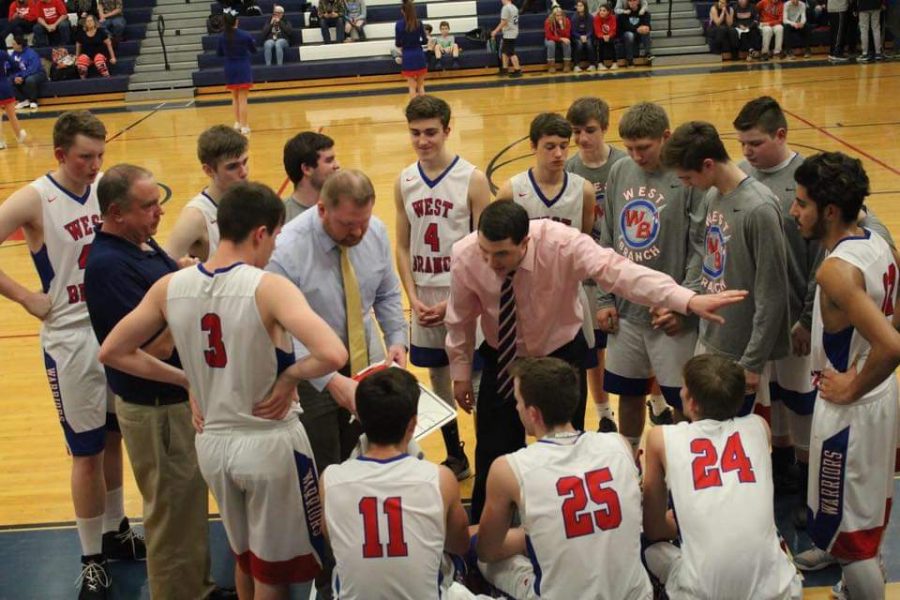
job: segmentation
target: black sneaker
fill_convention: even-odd
[[[618,432],[617,426],[615,421],[608,417],[601,417],[599,421],[598,432],[605,433],[614,433]]]
[[[82,568],[80,576],[76,581],[76,587],[80,589],[78,600],[106,600],[108,596],[111,580],[107,570],[107,565],[106,561],[102,555],[94,555],[90,556],[82,556]]]
[[[647,404],[650,421],[655,425],[670,425],[674,423],[673,416],[673,412],[671,407],[667,406],[661,414],[655,415],[650,402],[648,400]]]
[[[463,441],[460,445],[459,456],[448,455],[447,459],[441,463],[452,471],[459,482],[471,477],[470,465],[464,450],[465,443]]]
[[[510,73],[509,77],[512,78],[519,78],[523,76],[523,74],[521,70],[515,70]]]
[[[209,600],[238,600],[238,595],[236,589],[228,587],[221,587],[217,585],[206,599]]]
[[[121,521],[118,532],[108,532],[103,534],[102,543],[102,550],[104,557],[110,560],[145,560],[147,552],[144,538],[135,532],[126,517]]]

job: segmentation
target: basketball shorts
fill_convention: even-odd
[[[638,396],[648,393],[652,378],[655,375],[667,403],[680,410],[682,405],[680,396],[683,366],[693,355],[697,340],[697,333],[694,329],[669,337],[661,330],[655,330],[647,325],[635,324],[620,318],[618,332],[609,336],[608,341],[604,383],[605,391],[621,395]]]
[[[420,325],[415,317],[411,316],[409,361],[416,366],[430,368],[437,368],[449,366],[449,359],[446,353],[446,329],[443,325],[435,327],[424,327]],[[416,292],[421,302],[429,307],[449,299],[449,287],[424,287],[416,286]],[[484,340],[483,334],[480,325],[476,328],[476,337],[475,348],[479,347]],[[482,367],[481,360],[476,350],[473,360],[473,371],[479,371]]]
[[[853,561],[874,558],[877,554],[889,516],[892,496],[895,450],[897,442],[898,390],[896,378],[891,376],[886,383],[867,397],[851,405],[837,405],[817,398],[813,415],[810,449],[810,477],[807,503],[809,512],[808,525],[810,536],[817,547],[826,550],[839,559]]]
[[[514,56],[516,53],[516,38],[502,38],[501,49],[502,54],[509,56]]]
[[[118,424],[115,417],[114,396],[108,387],[104,370],[98,358],[99,345],[91,326],[54,330],[42,329],[40,336],[46,371],[51,391],[69,451],[74,456],[90,456],[100,453],[105,448],[106,430],[119,431]]]
[[[769,362],[768,367],[769,382],[768,387],[771,405],[771,414],[770,423],[773,435],[782,436],[790,434],[795,445],[802,450],[808,449],[813,408],[815,404],[816,390],[813,384],[811,354],[799,357],[792,354],[787,357]]]
[[[298,420],[290,419],[259,430],[233,429],[221,432],[206,431],[196,436],[198,463],[202,474],[217,501],[231,548],[241,569],[258,581],[274,585],[312,581],[320,572],[323,553],[322,512],[318,489],[318,478],[306,432]]]

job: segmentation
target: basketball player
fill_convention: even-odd
[[[591,234],[598,243],[600,239],[600,224],[604,218],[606,185],[610,169],[614,163],[627,156],[625,152],[606,143],[605,136],[609,126],[609,105],[598,97],[584,97],[577,99],[569,108],[565,118],[571,125],[578,152],[566,161],[566,171],[579,175],[593,185],[595,194],[594,225]],[[589,390],[596,406],[599,422],[599,431],[606,432],[617,431],[614,415],[609,405],[609,398],[603,387],[603,375],[605,367],[605,349],[607,345],[607,334],[600,329],[596,321],[597,305],[597,288],[594,280],[586,280],[585,285],[588,304],[587,311],[591,319],[594,332],[597,365],[587,370]]]
[[[0,240],[6,240],[21,227],[42,283],[42,291],[31,291],[0,271],[0,294],[17,303],[42,322],[41,339],[47,374],[72,462],[71,489],[82,553],[81,600],[106,599],[110,582],[105,559],[145,559],[144,541],[133,533],[125,517],[122,484],[122,443],[104,372],[97,359],[99,347],[91,327],[84,296],[83,271],[95,232],[102,221],[95,189],[104,157],[106,129],[102,122],[86,111],[65,112],[54,124],[53,142],[58,168],[14,193],[0,207]]]
[[[629,445],[616,433],[579,432],[570,424],[578,403],[579,385],[577,373],[567,362],[554,358],[519,359],[513,366],[516,409],[528,434],[536,437],[538,442],[494,461],[488,477],[487,498],[478,530],[477,549],[483,576],[505,593],[517,599],[546,598],[583,598],[627,600],[648,600],[653,597],[651,585],[640,559],[641,502],[638,472]],[[520,514],[521,527],[510,528],[515,510]]]
[[[286,208],[286,222],[290,221],[318,203],[322,186],[328,177],[340,168],[335,152],[333,139],[319,132],[303,131],[287,141],[283,150],[283,162],[285,171],[293,186],[293,193],[284,199]]]
[[[732,358],[744,368],[747,393],[741,415],[747,414],[753,409],[757,389],[768,385],[764,374],[767,362],[786,357],[790,350],[788,291],[783,219],[777,198],[770,189],[747,175],[732,162],[714,126],[701,120],[680,125],[663,148],[663,164],[676,170],[682,182],[707,192],[706,234],[701,279],[702,293],[715,293],[730,289],[750,289],[749,302],[726,308],[724,323],[712,323],[704,328],[700,344],[706,351]]]
[[[673,171],[663,166],[660,158],[663,145],[670,136],[668,117],[661,106],[642,101],[630,107],[619,121],[619,133],[630,156],[612,166],[607,183],[607,208],[601,225],[601,244],[639,264],[667,274],[686,287],[698,292],[702,254],[703,222],[706,209],[702,194],[684,185]],[[619,430],[637,453],[645,423],[645,403],[654,373],[662,394],[653,398],[650,407],[654,423],[672,422],[667,404],[675,408],[675,418],[681,419],[680,387],[682,366],[693,355],[697,337],[697,320],[668,311],[650,308],[601,292],[597,317],[600,328],[609,334],[609,358],[604,376],[604,390],[620,395]]]
[[[418,600],[472,596],[458,584],[449,586],[451,578],[443,576],[450,561],[443,553],[465,554],[469,543],[466,514],[461,504],[458,485],[454,475],[448,468],[414,458],[405,452],[414,432],[420,389],[414,376],[405,370],[390,368],[371,375],[360,382],[355,395],[357,414],[370,444],[363,455],[326,468],[320,480],[325,529],[336,560],[332,588],[336,598],[349,599]]]
[[[692,422],[653,428],[648,435],[643,483],[643,524],[645,536],[654,543],[645,550],[646,564],[651,573],[663,583],[670,600],[789,600],[802,598],[802,582],[781,544],[775,525],[770,450],[770,432],[764,420],[757,415],[737,416],[744,402],[745,381],[743,368],[726,357],[703,353],[689,360],[684,368],[684,385],[681,389],[683,412]],[[680,548],[669,543],[680,535]],[[668,510],[668,498],[671,493],[672,511]]]
[[[490,201],[490,190],[486,176],[465,159],[451,153],[446,144],[450,131],[451,109],[445,101],[433,96],[424,95],[413,98],[405,108],[412,145],[419,160],[402,171],[395,183],[394,192],[396,215],[396,259],[398,272],[412,309],[410,361],[416,366],[428,368],[430,381],[435,393],[451,406],[455,406],[445,345],[446,331],[443,325],[450,285],[450,255],[453,244],[472,231],[483,209]],[[445,464],[461,480],[470,476],[469,463],[460,441],[458,425],[455,419],[441,428],[447,454]]]
[[[898,415],[898,389],[894,371],[900,363],[900,319],[896,312],[898,256],[881,237],[857,225],[858,215],[870,183],[860,161],[839,153],[821,153],[809,158],[796,169],[797,194],[791,212],[804,239],[818,239],[828,253],[816,274],[817,283],[812,326],[812,368],[819,392],[814,407],[810,448],[809,533],[819,552],[825,551],[841,563],[846,597],[878,600],[885,597],[885,583],[877,558],[891,507]],[[797,564],[810,562],[808,556],[800,557]]]
[[[244,135],[232,128],[224,125],[216,125],[204,131],[198,138],[197,152],[203,171],[210,179],[210,184],[184,207],[173,228],[165,248],[167,254],[176,259],[189,255],[205,261],[214,253],[220,238],[217,222],[218,203],[224,193],[234,184],[246,180],[249,174],[249,161],[248,140]]]
[[[240,597],[264,600],[288,597],[288,584],[312,580],[320,571],[322,544],[316,472],[305,430],[299,421],[296,388],[298,381],[322,375],[346,362],[346,352],[333,330],[311,310],[303,295],[288,280],[260,269],[268,262],[284,218],[284,205],[272,190],[260,184],[242,183],[232,186],[221,198],[218,214],[221,243],[208,261],[158,280],[137,307],[114,328],[101,347],[100,358],[107,365],[138,376],[189,388],[203,430],[196,439],[199,466],[219,505],[230,544],[236,558],[236,583]],[[168,325],[185,370],[163,363],[139,348],[144,341]],[[289,334],[301,341],[311,354],[306,358],[295,362]]]

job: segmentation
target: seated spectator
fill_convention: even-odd
[[[739,41],[737,32],[734,27],[734,9],[728,6],[727,0],[719,0],[710,7],[709,23],[707,33],[713,44],[713,50],[719,53],[730,52],[733,60],[737,60],[739,49]]]
[[[783,21],[784,3],[780,0],[760,0],[757,4],[757,9],[760,16],[760,25],[762,37],[762,60],[768,60],[769,56],[770,44],[774,35],[774,57],[782,58],[783,31],[784,33]]]
[[[117,61],[108,32],[98,27],[97,21],[93,15],[88,15],[84,20],[81,28],[76,35],[76,65],[81,79],[87,78],[89,67],[93,64],[99,74],[103,77],[110,77],[108,64],[115,65]]]
[[[16,68],[10,73],[10,79],[13,85],[15,95],[18,102],[15,109],[37,109],[41,86],[47,81],[47,77],[38,54],[33,49],[28,47],[26,39],[23,35],[15,35],[11,57]]]
[[[127,24],[123,12],[123,4],[122,0],[98,0],[99,25],[107,31],[114,41],[122,41]]]
[[[450,24],[446,21],[442,21],[439,26],[441,34],[434,39],[434,54],[436,61],[440,63],[442,69],[446,68],[447,59],[452,59],[452,67],[456,69],[459,65],[458,60],[460,49],[458,45],[455,41],[455,37],[450,34]]]
[[[618,15],[617,27],[618,37],[618,45],[621,50],[617,53],[620,58],[624,56],[629,67],[634,65],[634,54],[635,38],[638,42],[639,56],[644,56],[649,64],[653,59],[651,52],[651,41],[650,14],[640,4],[640,0],[627,0],[629,12]]]
[[[627,0],[617,0],[615,7],[614,13],[617,15],[622,15],[630,13],[629,4]],[[639,15],[642,16],[647,13],[649,9],[647,0],[640,0],[639,7]]]
[[[434,70],[436,62],[435,51],[436,42],[433,36],[433,25],[425,23],[423,27],[425,32],[425,36],[426,42],[423,46],[423,50],[425,54],[427,66],[427,70]],[[401,57],[402,59],[402,49],[398,47]]]
[[[8,19],[7,24],[0,33],[0,49],[4,48],[6,43],[7,37],[11,35],[23,35],[28,33],[32,33],[36,18],[30,0],[14,0],[9,4]]]
[[[751,4],[749,0],[738,0],[734,10],[734,28],[739,40],[739,50],[747,53],[747,60],[750,61],[754,58],[758,57],[761,46],[761,42],[758,13],[755,5]]]
[[[788,58],[792,60],[795,56],[794,51],[802,45],[805,48],[804,57],[811,57],[810,42],[810,35],[811,29],[808,24],[807,19],[807,5],[802,0],[790,0],[784,4],[783,19],[783,23],[786,33],[785,43],[788,53]]]
[[[97,0],[66,0],[66,6],[70,21],[70,25],[81,27],[85,18],[90,14],[99,20],[99,12],[97,4]],[[71,22],[72,18],[75,22]]]
[[[572,32],[574,45],[573,58],[575,62],[574,71],[581,72],[580,61],[585,60],[589,63],[587,71],[595,71],[596,53],[593,42],[593,16],[589,13],[585,0],[577,0],[575,7],[575,12],[572,22]]]
[[[346,6],[344,0],[320,0],[318,7],[318,11],[321,34],[325,44],[332,43],[330,32],[330,28],[334,27],[336,32],[337,42],[341,44],[344,40],[345,32],[343,19],[346,12]]]
[[[550,74],[555,72],[556,53],[557,47],[561,48],[564,62],[564,71],[569,71],[571,67],[571,37],[572,25],[570,20],[558,5],[553,7],[544,24],[545,38],[545,43],[547,54],[547,60]]]
[[[346,8],[346,12],[344,17],[345,25],[345,41],[352,41],[354,31],[358,40],[362,41],[366,40],[364,27],[366,22],[366,7],[365,0],[346,0],[345,4]]]
[[[71,30],[66,7],[62,0],[36,0],[33,6],[36,22],[33,29],[34,36],[33,43],[35,47],[46,47],[52,45],[63,46],[69,44],[71,37]]]
[[[273,11],[272,17],[264,26],[261,37],[264,50],[265,63],[267,66],[272,64],[272,56],[274,48],[277,65],[282,65],[284,58],[284,50],[290,46],[290,41],[293,35],[292,25],[284,17],[284,8],[279,5],[275,5]]]
[[[598,56],[598,70],[606,70],[605,61],[611,61],[611,69],[619,68],[616,58],[617,19],[613,12],[610,4],[601,4],[598,9],[594,19],[594,34],[596,39],[596,43]]]

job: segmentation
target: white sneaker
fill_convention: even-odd
[[[834,600],[851,600],[851,599],[844,584],[843,579],[841,579],[832,587],[831,592],[831,598]]]
[[[239,122],[235,122],[233,126],[233,129],[237,130],[235,131],[239,131],[241,130],[241,126]]]
[[[813,547],[794,556],[794,562],[798,569],[805,571],[818,571],[838,562],[836,558],[827,552],[816,547]]]
[[[251,129],[248,127],[240,127],[240,133],[246,136],[247,134],[248,136],[251,132]]]
[[[600,62],[597,66],[597,71],[600,72],[609,70],[610,67],[607,67],[604,63]]]
[[[619,68],[618,62],[616,61],[612,63],[610,67],[611,70],[614,70]]]
[[[30,104],[31,103],[27,100],[22,100],[24,101],[19,102],[15,105],[15,109],[18,110],[29,108]]]
[[[23,129],[22,128],[16,138],[18,143],[20,144],[24,143],[27,137],[27,131]]]
[[[582,70],[580,66],[576,65],[573,70],[573,72],[578,73],[582,72]]]
[[[29,103],[29,108],[35,110],[39,107],[37,103],[32,101],[32,102]]]
[[[594,72],[595,70],[595,66],[592,64],[588,66],[586,70],[588,72]]]

